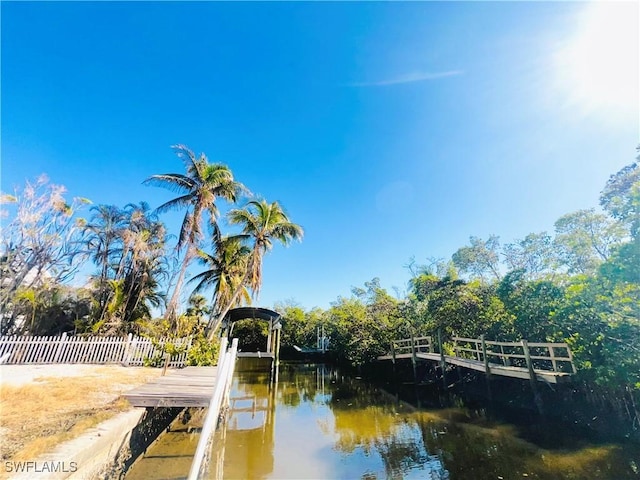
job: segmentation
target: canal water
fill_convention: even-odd
[[[565,428],[558,428],[539,445],[527,434],[529,426],[500,420],[478,408],[472,410],[463,406],[420,409],[361,379],[344,375],[337,368],[316,364],[281,364],[276,379],[265,371],[254,371],[244,358],[235,376],[230,396],[230,409],[213,442],[208,478],[221,479],[468,479],[598,479],[619,480],[640,478],[640,448],[637,444],[601,443],[573,437]],[[197,442],[201,416],[197,411],[190,417],[178,419],[167,434],[150,447],[142,461],[136,462],[126,479],[185,478]],[[548,437],[558,438],[556,448]]]

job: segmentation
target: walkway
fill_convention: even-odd
[[[123,395],[134,407],[208,407],[210,403],[217,377],[218,366],[210,367],[188,367],[173,371],[165,376],[159,377],[148,383],[132,390]]]
[[[499,342],[459,337],[452,337],[454,355],[441,354],[442,346],[436,352],[431,337],[417,337],[393,341],[391,354],[379,356],[377,360],[390,360],[395,361],[399,359],[426,360],[448,364],[483,372],[488,375],[493,375],[541,381],[548,383],[561,383],[569,381],[576,371],[570,349],[566,343],[529,343],[525,340],[518,342]]]

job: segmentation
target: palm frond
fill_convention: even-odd
[[[192,205],[193,201],[193,197],[191,194],[187,194],[168,201],[155,209],[156,213],[164,213],[171,210],[183,207],[188,207]]]
[[[164,174],[157,174],[147,178],[142,183],[145,185],[157,186],[168,189],[175,192],[190,191],[195,187],[195,183],[193,179],[185,175],[176,173],[168,173]]]
[[[183,161],[186,167],[186,171],[189,173],[196,173],[198,170],[196,157],[193,151],[187,146],[183,144],[176,144],[171,147],[179,158]]]

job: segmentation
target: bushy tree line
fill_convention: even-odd
[[[529,234],[523,239],[501,246],[498,236],[491,236],[486,240],[471,236],[469,244],[458,249],[449,261],[434,258],[425,265],[409,264],[411,277],[407,298],[398,299],[389,295],[376,279],[353,291],[349,298],[339,297],[328,310],[315,309],[308,312],[293,304],[275,305],[285,314],[283,342],[298,345],[314,345],[317,326],[323,325],[331,339],[331,348],[342,359],[355,365],[363,364],[388,351],[391,339],[443,331],[445,341],[454,335],[476,338],[483,334],[487,339],[567,342],[571,346],[580,376],[586,381],[611,388],[640,389],[640,167],[634,162],[609,178],[600,197],[601,214],[594,209],[577,211],[563,216],[556,221],[554,236],[544,232]]]
[[[65,332],[110,334],[145,333],[152,336],[198,334],[205,344],[212,339],[226,312],[232,307],[248,303],[258,294],[262,281],[262,258],[278,242],[286,244],[303,236],[302,228],[291,221],[278,203],[255,198],[245,186],[235,180],[227,165],[210,163],[204,154],[196,155],[185,145],[177,145],[174,150],[185,165],[185,173],[154,174],[143,183],[166,187],[179,195],[152,210],[145,202],[124,205],[94,205],[86,198],[65,199],[65,187],[53,184],[44,176],[11,194],[1,195],[3,226],[0,236],[0,306],[1,334],[54,334]],[[185,212],[180,231],[170,235],[159,215],[173,209]],[[220,224],[219,202],[228,203],[227,223],[236,229],[225,234]],[[70,284],[80,270],[93,272],[80,288]],[[202,268],[191,280],[187,280],[187,269],[198,261]],[[192,292],[185,309],[184,291]],[[152,319],[153,311],[162,312],[162,318]],[[203,355],[209,355],[203,345]]]

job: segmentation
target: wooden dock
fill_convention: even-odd
[[[134,389],[123,395],[134,407],[209,407],[217,378],[218,367],[212,367],[187,367],[182,369],[171,371],[168,375],[159,377],[148,383]]]
[[[395,340],[392,344],[391,354],[379,356],[377,360],[386,360],[411,359],[414,363],[418,360],[428,360],[483,372],[488,376],[494,375],[550,383],[563,383],[571,380],[571,376],[576,372],[571,351],[566,343],[529,343],[525,340],[520,342],[500,342],[458,337],[452,338],[454,355],[442,354],[442,344],[438,348],[438,353],[430,337],[416,337],[409,339]]]
[[[264,352],[259,351],[255,352],[238,352],[237,354],[237,358],[264,358],[273,360],[277,357],[276,356],[274,352]]]

